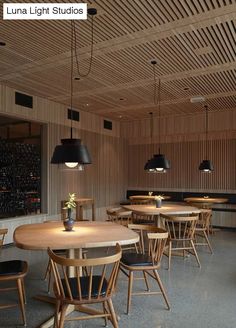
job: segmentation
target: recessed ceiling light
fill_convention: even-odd
[[[97,9],[95,8],[88,8],[87,11],[88,14],[93,16],[94,15],[98,14],[97,13]]]
[[[159,59],[155,58],[151,58],[153,59],[148,60],[148,63],[153,65],[157,64],[161,64],[160,63]]]
[[[0,40],[0,46],[6,46],[6,43],[5,42],[1,42]]]

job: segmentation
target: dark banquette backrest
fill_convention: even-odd
[[[176,202],[184,202],[184,199],[190,197],[200,197],[207,196],[213,198],[227,198],[228,200],[227,204],[236,204],[236,194],[226,193],[218,193],[198,192],[191,192],[171,191],[165,191],[161,190],[163,191],[153,191],[153,195],[161,195],[170,196],[170,199],[169,199],[165,201]],[[145,190],[127,190],[126,197],[129,201],[129,197],[135,195],[148,195],[149,191]],[[221,210],[230,211],[236,211],[236,209],[230,208],[229,209],[225,206],[224,205],[226,204],[220,204],[220,208],[218,207],[212,209],[217,211]]]

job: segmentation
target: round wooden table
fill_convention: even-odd
[[[225,203],[229,200],[226,198],[215,198],[204,196],[206,197],[192,197],[184,198],[184,201],[189,202],[200,203],[204,202],[205,203]]]
[[[215,198],[204,196],[206,197],[192,197],[184,198],[184,202],[185,201],[189,203],[202,205],[201,206],[204,208],[210,208],[213,204],[217,204],[229,202],[227,198]]]
[[[134,196],[130,196],[129,199],[132,200],[155,200],[155,197],[157,196],[151,195],[152,196],[146,195],[132,195]],[[161,197],[165,200],[172,198],[169,196],[165,196],[165,195]]]
[[[184,205],[167,203],[162,203],[162,207],[160,208],[155,207],[157,206],[151,205],[124,205],[123,208],[136,213],[138,214],[149,215],[158,215],[162,213],[168,215],[183,215],[191,213],[200,213],[200,209],[196,208],[196,207]]]
[[[162,207],[158,208],[154,205],[124,205],[123,208],[132,212],[139,215],[145,215],[149,216],[153,215],[154,217],[155,224],[160,227],[161,225],[160,218],[160,214],[173,215],[187,215],[191,213],[196,213],[196,214],[201,212],[202,211],[198,208],[191,206],[176,204],[166,203],[162,203]]]
[[[154,203],[156,198],[155,197],[157,196],[151,195],[152,196],[146,195],[132,195],[134,196],[130,196],[129,198],[131,202],[131,204],[137,202],[135,201],[140,202],[138,201],[143,202],[141,201],[148,203],[152,203],[152,202]],[[172,198],[169,196],[162,196],[162,199],[165,200]]]
[[[131,230],[123,226],[110,222],[104,222],[82,221],[76,222],[72,231],[65,231],[62,220],[57,222],[51,222],[35,224],[28,224],[17,227],[14,233],[14,240],[17,247],[28,250],[45,250],[49,247],[53,249],[65,249],[69,250],[85,248],[103,247],[110,246],[115,246],[117,242],[121,245],[133,244],[139,240],[138,234]]]

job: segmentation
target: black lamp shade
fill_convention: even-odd
[[[166,172],[167,169],[170,169],[170,164],[169,160],[167,160],[163,154],[156,154],[145,164],[144,169],[150,172],[162,173]]]
[[[148,160],[145,165],[144,168],[144,170],[148,170],[149,168],[149,166],[150,160]]]
[[[62,139],[61,142],[62,144],[55,147],[53,155],[51,159],[51,163],[54,164],[74,163],[77,162],[84,165],[87,164],[91,164],[91,158],[86,146],[81,144],[81,139],[75,139],[71,138],[69,139]]]
[[[209,160],[204,160],[200,163],[199,168],[199,170],[203,172],[209,173],[213,171],[214,169],[212,162]]]

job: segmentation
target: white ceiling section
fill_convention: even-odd
[[[94,60],[90,75],[75,82],[74,107],[115,120],[128,121],[150,117],[149,112],[155,110],[153,103],[153,74],[150,59],[157,58],[160,63],[157,68],[157,74],[162,80],[161,100],[163,116],[193,114],[199,109],[199,104],[189,103],[192,96],[201,95],[205,97],[210,111],[227,111],[236,109],[236,0],[98,0],[87,2],[89,7],[97,7],[98,13],[94,19]],[[70,105],[70,21],[6,21],[0,20],[0,41],[6,42],[6,47],[0,47],[0,83],[32,95],[37,95],[63,104]],[[77,34],[79,59],[82,70],[86,71],[90,54],[90,20],[86,21],[77,21]],[[22,1],[11,0],[3,2],[39,2],[38,0]],[[75,2],[67,0],[62,1],[48,0],[44,2]]]

